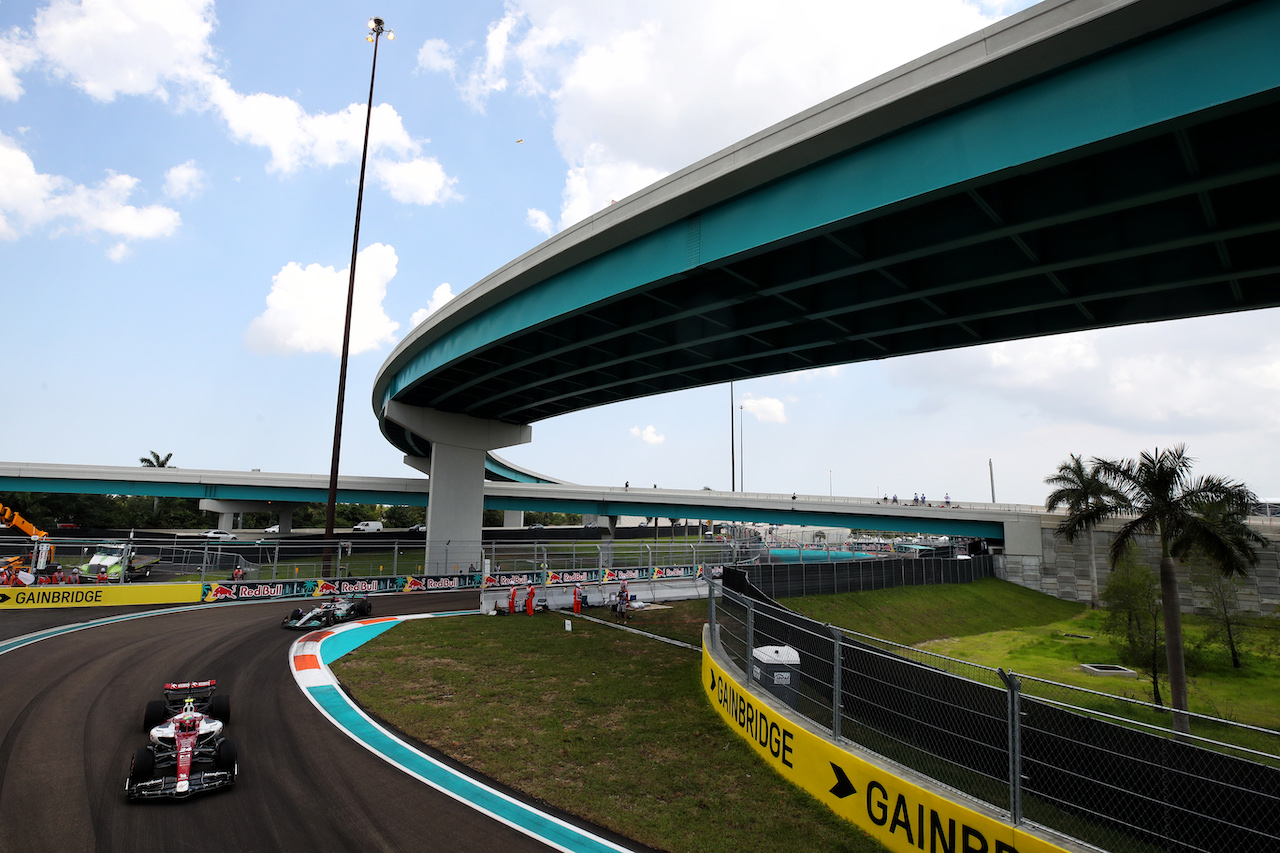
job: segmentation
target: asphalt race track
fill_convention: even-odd
[[[306,699],[288,671],[287,650],[299,634],[278,627],[293,603],[278,601],[202,608],[184,613],[168,613],[61,635],[0,655],[0,851],[166,851],[229,851],[239,853],[278,851],[543,851],[547,847],[464,806],[381,761],[334,728]],[[160,697],[164,681],[217,678],[219,692],[232,697],[232,717],[226,733],[238,743],[240,776],[233,789],[175,802],[125,803],[122,786],[133,751],[147,742],[141,723],[145,702]],[[10,638],[53,625],[80,622],[125,611],[125,607],[0,613],[0,638]],[[374,597],[374,616],[476,608],[475,592]]]

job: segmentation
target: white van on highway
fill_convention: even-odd
[[[358,532],[383,532],[383,523],[380,521],[363,521],[358,523],[353,527],[353,531]]]

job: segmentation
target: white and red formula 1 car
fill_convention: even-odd
[[[125,786],[127,800],[162,798],[178,799],[234,785],[237,774],[237,755],[235,741],[223,738],[223,729],[230,719],[230,702],[227,696],[214,696],[216,680],[165,683],[164,699],[148,702],[144,715],[144,730],[149,733],[151,744],[135,750]]]

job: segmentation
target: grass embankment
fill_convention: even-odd
[[[405,623],[338,661],[334,669],[359,702],[410,735],[523,792],[651,846],[671,851],[874,851],[884,849],[772,771],[715,714],[701,689],[699,653],[578,619],[567,633],[559,615],[539,614],[533,618],[463,617]],[[680,640],[700,638],[705,602],[646,614],[632,623],[639,628],[651,621]]]
[[[870,851],[882,848],[773,773],[714,713],[701,691],[698,653],[578,620],[567,633],[559,616],[542,614],[532,619],[468,617],[406,623],[338,661],[333,668],[359,701],[405,732],[522,791],[650,845],[673,851]],[[1079,662],[1118,663],[1116,651],[1100,633],[1101,614],[1000,580],[784,600],[784,605],[831,624],[994,667],[1149,700],[1145,681],[1088,676],[1078,670]],[[1269,632],[1258,630],[1248,642],[1244,672],[1232,670],[1224,651],[1201,652],[1190,686],[1193,709],[1276,729],[1276,695],[1280,682],[1280,662],[1268,654]],[[632,626],[699,646],[707,602],[695,601],[633,615]],[[1186,618],[1189,645],[1204,634],[1200,619]],[[608,620],[605,610],[589,612]]]
[[[868,594],[857,593],[785,600],[786,606],[818,620],[970,662],[1144,702],[1153,702],[1149,678],[1098,677],[1079,669],[1082,663],[1122,664],[1118,649],[1102,629],[1105,611],[1089,611],[1085,605],[1064,601],[993,578],[970,584],[891,589]],[[1194,712],[1271,729],[1280,728],[1280,661],[1275,654],[1280,626],[1275,620],[1258,620],[1258,626],[1243,632],[1242,669],[1233,668],[1227,649],[1202,642],[1210,625],[1203,617],[1184,615],[1184,638],[1187,649],[1189,706]],[[1170,699],[1167,683],[1161,680],[1162,699],[1166,706]],[[1151,722],[1168,722],[1155,715]]]

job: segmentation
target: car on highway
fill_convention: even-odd
[[[341,622],[368,616],[372,613],[372,604],[367,594],[345,596],[335,595],[323,602],[307,609],[295,608],[282,622],[282,627],[303,630],[307,630],[328,627]]]
[[[407,528],[407,532],[414,533],[427,533],[427,525],[424,523],[413,525]]]
[[[213,540],[236,540],[236,535],[221,529],[208,529],[199,534],[202,537]]]
[[[183,799],[192,795],[229,787],[235,783],[238,771],[238,756],[235,742],[224,737],[223,730],[230,720],[231,707],[229,696],[215,696],[216,680],[165,683],[163,691],[164,699],[147,702],[142,726],[149,736],[150,743],[134,752],[125,784],[126,799],[130,801],[145,799]]]
[[[280,534],[280,524],[275,524],[277,525],[272,525],[264,529],[264,533],[273,534]]]

